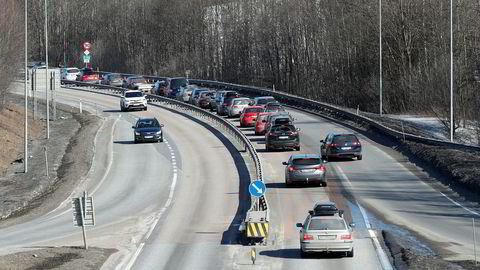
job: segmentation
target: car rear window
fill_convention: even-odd
[[[140,92],[128,92],[130,93],[125,93],[125,97],[141,97],[144,95]]]
[[[227,92],[223,95],[227,98],[233,97],[237,97],[238,95],[238,93],[234,92]]]
[[[356,136],[352,134],[353,135],[338,135],[334,136],[333,143],[338,144],[349,144],[353,143],[358,142],[358,140]]]
[[[262,112],[263,110],[263,108],[249,108],[245,109],[245,112],[248,113],[255,113]]]
[[[145,79],[143,78],[134,78],[136,79],[132,79],[131,82],[134,83],[147,83]]]
[[[66,72],[71,73],[77,73],[80,71],[77,69],[70,69]]]
[[[270,98],[265,98],[263,99],[258,99],[257,102],[258,105],[263,105],[273,101],[275,100],[272,98],[268,99]]]
[[[293,159],[292,162],[293,165],[316,165],[321,163],[321,159],[319,158],[295,158],[297,159]]]
[[[172,89],[182,87],[186,87],[188,85],[188,81],[185,79],[172,79],[171,82],[171,87]]]
[[[235,100],[234,103],[234,105],[248,105],[250,102],[250,100]]]
[[[276,126],[272,128],[272,131],[275,132],[291,132],[295,131],[295,127],[290,125],[284,125],[282,126]]]
[[[315,218],[310,221],[308,228],[308,230],[346,230],[346,226],[342,219],[315,219]]]

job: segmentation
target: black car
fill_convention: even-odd
[[[134,129],[134,143],[141,142],[149,141],[158,142],[163,142],[163,134],[162,130],[163,124],[160,124],[156,118],[140,118],[132,128]]]
[[[292,148],[298,151],[300,150],[300,140],[298,130],[294,125],[289,124],[287,125],[279,125],[271,126],[266,133],[265,139],[266,151],[270,151],[273,149],[283,148],[282,149]]]
[[[328,160],[332,158],[355,158],[358,160],[362,160],[363,157],[362,152],[362,147],[360,142],[357,136],[351,133],[339,133],[333,132],[328,134],[325,140],[321,140],[320,150],[322,158]]]

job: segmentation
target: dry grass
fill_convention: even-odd
[[[24,142],[24,107],[16,105],[8,104],[6,109],[0,112],[0,177],[4,176],[12,162],[17,159],[22,157]],[[43,125],[41,121],[34,122],[30,114],[29,115],[29,139],[37,139],[41,133]]]

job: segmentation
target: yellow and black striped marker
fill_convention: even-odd
[[[249,222],[247,226],[247,237],[258,238],[263,238],[268,236],[268,223],[262,222]]]

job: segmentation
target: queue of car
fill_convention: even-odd
[[[216,111],[218,115],[223,115],[229,118],[239,118],[240,128],[253,128],[256,135],[265,135],[265,150],[286,149],[300,150],[300,129],[295,126],[295,120],[292,116],[280,103],[271,96],[250,98],[242,96],[235,91],[217,91],[192,85],[176,77],[178,82],[172,84],[172,79],[156,82],[151,89],[152,93],[159,94],[212,111]],[[354,223],[347,224],[343,215],[343,210],[338,209],[333,202],[328,201],[315,204],[303,223],[296,223],[299,230],[300,253],[302,258],[314,253],[333,252],[343,253],[348,257],[354,257],[354,240],[353,233]],[[327,162],[335,158],[355,158],[362,161],[362,147],[357,135],[350,133],[330,132],[325,139],[321,140],[319,152],[314,154],[296,153],[290,156],[288,160],[281,163],[285,166],[285,183],[287,187],[297,184],[312,184],[325,187],[328,185],[327,172]],[[155,118],[139,118],[133,127],[134,133],[134,142],[162,142],[164,135],[162,129],[163,125]],[[147,109],[147,101],[142,90],[137,89],[124,92],[120,102],[121,111],[133,109]],[[133,81],[137,78],[129,78],[125,81]],[[181,84],[179,88],[171,87]]]

